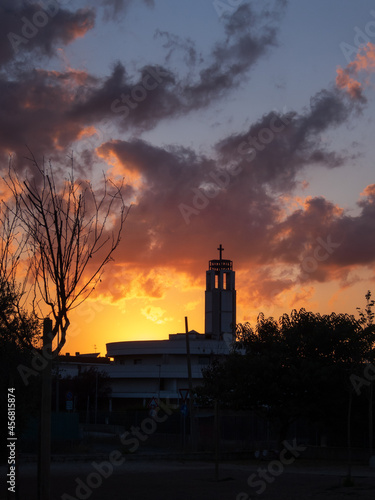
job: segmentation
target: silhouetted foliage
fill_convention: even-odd
[[[11,285],[0,278],[0,387],[1,397],[0,422],[3,438],[7,437],[7,396],[9,388],[15,388],[16,408],[16,435],[19,439],[30,415],[36,411],[39,395],[40,377],[32,377],[28,386],[25,385],[17,369],[21,365],[30,366],[32,357],[30,346],[36,345],[40,335],[40,325],[35,316],[26,312],[14,305],[18,303],[17,292]],[[1,447],[2,453],[6,453],[7,448],[4,440]]]
[[[252,409],[269,420],[278,431],[280,441],[286,438],[287,431],[291,423],[298,419],[302,418],[323,428],[332,427],[347,409],[348,396],[353,390],[350,379],[353,373],[362,374],[365,362],[373,360],[374,354],[373,348],[375,339],[374,329],[368,326],[367,319],[371,317],[371,308],[366,314],[366,320],[358,320],[352,315],[334,313],[327,315],[316,314],[303,309],[282,315],[278,321],[260,314],[254,329],[247,323],[238,325],[235,351],[223,362],[216,361],[204,371],[204,387],[197,391],[201,398],[218,399],[223,406]]]

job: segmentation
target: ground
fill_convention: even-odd
[[[298,462],[281,468],[276,464],[269,462],[245,462],[220,464],[217,481],[214,463],[204,462],[157,460],[146,460],[136,461],[127,459],[122,463],[113,462],[114,466],[101,458],[87,462],[74,462],[52,463],[51,468],[52,477],[51,500],[143,500],[147,499],[158,500],[285,500],[325,500],[350,499],[371,500],[375,498],[375,469],[365,466],[354,466],[352,471],[354,485],[350,487],[342,486],[347,470],[345,464],[339,465]],[[37,500],[36,491],[36,463],[28,463],[21,466],[20,500]],[[265,471],[267,480],[259,477]],[[2,466],[1,471],[3,477],[4,468]]]

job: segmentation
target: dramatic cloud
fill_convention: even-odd
[[[87,99],[73,108],[73,113],[77,116],[98,119],[108,116],[119,119],[120,126],[127,131],[133,127],[144,130],[152,129],[160,120],[179,116],[208,106],[228,92],[240,86],[246,80],[249,71],[268,50],[277,43],[277,29],[275,25],[279,18],[279,2],[276,2],[275,12],[265,11],[257,13],[247,4],[241,5],[227,20],[225,27],[227,38],[225,43],[217,43],[208,56],[198,56],[193,43],[188,40],[182,40],[174,34],[158,32],[157,35],[167,38],[164,46],[168,51],[166,58],[166,65],[170,62],[173,51],[183,51],[183,56],[189,65],[189,73],[184,78],[165,67],[148,65],[141,68],[138,80],[128,75],[125,67],[120,61],[116,64],[111,75],[98,86],[87,89]]]
[[[129,75],[121,62],[116,63],[109,77],[98,78],[83,70],[47,71],[43,69],[27,69],[31,66],[17,64],[29,53],[40,56],[53,56],[59,43],[66,44],[83,35],[94,26],[95,10],[82,9],[72,12],[63,8],[56,2],[45,3],[43,8],[38,4],[21,2],[5,3],[0,23],[4,35],[0,47],[0,60],[8,69],[0,77],[2,115],[0,119],[0,155],[5,159],[11,153],[20,163],[28,145],[39,159],[45,155],[56,158],[56,153],[64,151],[77,141],[86,138],[87,148],[92,150],[90,136],[97,133],[97,124],[116,124],[123,130],[146,130],[154,128],[160,121],[206,107],[242,83],[255,63],[276,43],[277,26],[284,2],[275,2],[273,9],[256,10],[245,3],[226,18],[224,26],[227,38],[225,42],[217,43],[208,55],[198,57],[191,41],[186,48],[177,36],[166,34],[169,54],[175,50],[186,49],[192,70],[184,76],[159,65],[147,65],[140,69],[138,78]],[[97,4],[116,11],[125,10],[130,1],[107,1]],[[93,159],[92,153],[81,148],[80,160],[87,167]]]
[[[53,157],[65,150],[79,135],[86,125],[74,119],[69,113],[75,96],[74,89],[79,83],[89,78],[84,72],[69,71],[64,73],[35,70],[19,74],[18,80],[8,81],[0,78],[0,104],[2,111],[0,118],[0,150],[4,156],[15,153],[20,163],[27,150],[26,146],[30,147],[39,160],[44,156]]]
[[[51,157],[57,168],[63,169],[64,158],[73,151],[79,174],[88,179],[104,169],[113,179],[124,176],[127,186],[124,194],[126,201],[133,204],[112,272],[103,279],[101,299],[114,303],[124,300],[144,300],[141,314],[159,325],[170,319],[164,308],[154,302],[164,300],[170,289],[178,285],[169,277],[176,274],[188,288],[198,283],[202,288],[207,262],[218,243],[222,242],[240,270],[237,276],[243,290],[243,299],[261,307],[266,296],[270,301],[282,291],[295,295],[295,284],[304,285],[298,300],[309,297],[315,284],[335,280],[348,281],[351,269],[374,265],[375,231],[375,185],[369,185],[363,192],[354,217],[338,204],[318,196],[297,199],[295,192],[306,180],[305,174],[318,168],[335,169],[352,164],[355,154],[340,150],[340,134],[368,104],[363,93],[375,64],[375,44],[368,43],[345,69],[338,68],[336,83],[313,93],[305,108],[271,111],[266,106],[244,127],[234,128],[215,143],[205,144],[205,154],[184,142],[171,145],[158,140],[158,124],[164,125],[168,119],[189,116],[200,110],[216,111],[213,105],[225,106],[225,99],[235,97],[235,89],[245,89],[256,67],[273,50],[278,50],[279,28],[286,2],[244,2],[220,18],[221,37],[199,48],[195,40],[170,31],[156,31],[153,41],[162,52],[157,62],[106,61],[100,77],[87,68],[59,70],[53,57],[58,49],[85,35],[97,22],[118,20],[137,4],[131,0],[95,0],[91,9],[54,8],[55,2],[42,4],[5,0],[0,8],[0,27],[3,34],[0,43],[0,157],[4,170],[12,153],[19,172],[25,167],[24,156],[29,146],[37,158]],[[331,143],[330,138],[337,129],[339,140]],[[153,6],[154,2],[145,0],[142,5]],[[202,256],[202,249],[210,253]]]
[[[80,37],[84,36],[87,31],[93,28],[96,15],[92,9],[80,9],[72,12],[61,7],[57,1],[52,0],[43,4],[5,0],[0,7],[0,30],[1,34],[0,53],[0,66],[18,59],[32,52],[34,56],[51,56],[55,54],[57,44],[61,43],[65,45]]]
[[[258,13],[248,4],[242,4],[227,20],[225,27],[227,38],[225,42],[216,44],[208,60],[209,64],[200,70],[198,81],[188,83],[183,90],[183,95],[189,108],[195,108],[205,106],[215,98],[222,97],[227,90],[238,87],[243,81],[247,73],[266,52],[272,46],[277,45],[277,29],[274,22],[279,20],[280,11],[284,3],[276,2],[273,12],[265,9]]]
[[[352,110],[351,104],[346,104],[339,93],[335,91],[322,90],[311,99],[310,108],[304,113],[299,115],[294,112],[283,113],[273,112],[265,114],[259,121],[251,125],[247,132],[231,136],[217,144],[217,148],[222,164],[236,164],[235,171],[241,171],[238,177],[251,179],[252,184],[267,184],[273,189],[279,191],[292,189],[296,184],[296,176],[298,172],[308,165],[320,164],[330,168],[339,166],[344,163],[344,158],[339,154],[333,151],[327,151],[326,147],[321,140],[321,133],[328,129],[343,124],[348,118]]]
[[[93,83],[94,79],[83,71],[73,69],[62,72],[33,68],[33,63],[43,64],[43,58],[55,56],[60,44],[66,45],[83,36],[94,26],[95,12],[90,9],[67,10],[56,1],[52,0],[43,3],[16,1],[5,1],[0,8],[0,26],[2,34],[0,42],[0,66],[3,70],[0,74],[0,104],[2,112],[0,118],[0,156],[7,164],[9,155],[14,156],[14,164],[21,168],[24,163],[22,159],[27,152],[27,147],[31,148],[39,160],[44,156],[54,157],[77,138],[87,124],[76,122],[68,115],[76,95],[77,89]]]
[[[337,91],[321,91],[311,100],[310,107],[300,114],[293,112],[280,114],[270,113],[251,126],[246,133],[231,136],[217,144],[217,157],[208,158],[184,147],[156,147],[141,140],[124,141],[116,140],[105,143],[98,150],[99,156],[133,183],[135,204],[127,228],[126,262],[149,269],[155,266],[166,266],[176,270],[182,259],[185,263],[185,270],[198,277],[201,272],[201,249],[213,246],[213,241],[236,241],[236,262],[240,267],[259,266],[263,270],[271,266],[273,270],[260,286],[258,293],[279,292],[283,289],[291,289],[296,283],[321,282],[333,277],[342,279],[351,267],[373,263],[374,233],[373,203],[375,188],[371,185],[364,191],[364,199],[358,203],[362,213],[354,218],[349,216],[339,207],[322,198],[307,198],[300,208],[291,208],[286,193],[291,193],[297,184],[297,175],[307,167],[318,165],[334,168],[350,162],[351,158],[326,149],[321,142],[321,133],[345,123],[356,109]],[[281,266],[292,266],[297,269],[293,278]],[[274,196],[274,192],[282,192],[284,197]],[[274,272],[281,265],[280,274]]]
[[[294,212],[270,231],[270,243],[268,256],[264,259],[266,263],[271,258],[277,259],[279,263],[283,262],[292,265],[300,262],[300,274],[298,278],[301,282],[312,281],[324,282],[330,279],[336,279],[345,277],[350,269],[360,266],[372,266],[375,262],[374,250],[375,246],[375,185],[369,185],[362,194],[363,198],[357,203],[361,210],[358,216],[350,216],[341,208],[320,197],[307,199],[303,208]]]
[[[80,94],[86,98],[72,105],[71,115],[80,121],[92,123],[104,119],[118,120],[119,125],[124,129],[138,128],[143,129],[153,128],[160,120],[176,114],[181,111],[181,106],[176,89],[175,77],[171,72],[159,66],[146,66],[141,70],[139,80],[135,81],[132,77],[128,76],[124,67],[121,63],[117,63],[109,77],[103,81],[97,81],[96,85],[82,87]]]

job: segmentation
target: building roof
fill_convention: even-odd
[[[120,356],[173,354],[180,355],[186,355],[186,349],[185,334],[170,335],[169,340],[154,340],[132,341],[117,342],[107,343],[107,356],[112,357]],[[230,353],[230,341],[228,339],[222,340],[216,340],[208,339],[203,335],[199,335],[189,339],[190,353],[193,355],[209,355],[211,354],[222,355]]]

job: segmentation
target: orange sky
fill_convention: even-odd
[[[177,273],[167,269],[162,271],[164,286],[158,298],[136,289],[129,297],[115,301],[90,298],[78,309],[71,314],[71,326],[68,331],[67,342],[62,352],[99,352],[105,356],[105,343],[126,340],[139,340],[166,339],[170,333],[185,332],[184,316],[188,316],[189,328],[204,333],[204,307],[205,271],[206,267],[203,262],[201,277],[188,280],[184,273]],[[268,290],[257,291],[257,283],[252,280],[251,271],[238,270],[234,260],[234,268],[236,272],[237,294],[237,322],[250,321],[253,325],[259,312],[278,317],[285,312],[289,313],[294,308],[304,307],[319,313],[344,312],[356,314],[356,307],[364,307],[365,301],[364,294],[373,286],[373,279],[368,279],[368,274],[365,269],[355,272],[355,277],[350,285],[340,287],[338,282],[307,284],[297,283],[294,287],[275,296]],[[217,259],[217,252],[213,250],[210,256]],[[133,283],[143,279],[141,274]],[[358,298],[358,302],[353,301],[353,297]],[[103,281],[104,289],[106,277]]]

